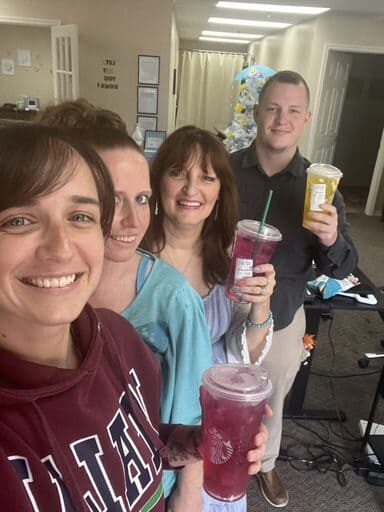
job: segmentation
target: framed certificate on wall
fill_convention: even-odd
[[[156,56],[138,55],[138,83],[141,84],[159,85],[159,78],[160,60],[160,56]]]
[[[147,116],[142,116],[138,115],[137,118],[137,123],[144,132],[147,130],[157,130],[157,117]]]
[[[138,108],[137,110],[138,114],[158,114],[158,87],[153,87],[137,86],[137,100]]]

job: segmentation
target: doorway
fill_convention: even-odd
[[[374,47],[354,45],[339,45],[329,44],[324,47],[323,57],[313,114],[314,121],[311,125],[307,153],[313,161],[322,161],[326,163],[333,163],[336,147],[341,130],[339,129],[342,116],[347,115],[349,111],[344,109],[345,94],[348,88],[351,95],[357,94],[359,80],[354,80],[349,85],[350,70],[352,59],[361,56],[372,56],[373,62],[377,63],[379,58],[381,63],[372,69],[368,60],[360,62],[355,69],[359,70],[359,65],[364,67],[364,81],[371,82],[359,86],[369,99],[375,98],[376,107],[381,116],[381,128],[376,145],[376,154],[372,148],[373,163],[368,175],[371,181],[368,185],[369,191],[364,210],[367,215],[373,215],[381,210],[384,200],[384,92],[384,70],[383,65],[384,47]],[[365,138],[363,130],[355,142],[347,142],[349,150],[361,147]],[[350,128],[364,129],[364,124],[359,117],[352,119]],[[366,169],[358,174],[362,181],[367,178]],[[339,83],[330,79],[335,78],[340,79],[343,75],[346,81]],[[336,103],[327,100],[337,98]],[[360,192],[366,199],[366,192]],[[367,187],[366,183],[362,183],[362,188]],[[339,162],[339,166],[349,165]],[[357,79],[362,71],[357,72]]]
[[[61,21],[57,19],[48,19],[0,16],[0,26],[5,25],[8,30],[5,37],[10,46],[6,48],[8,54],[13,57],[10,61],[14,64],[19,46],[28,48],[29,63],[17,66],[18,73],[13,70],[12,74],[12,81],[8,81],[7,90],[2,90],[2,101],[16,105],[16,100],[32,91],[32,96],[40,98],[44,107],[52,103],[56,104],[62,101],[73,100],[79,97],[79,70],[77,25],[61,25]],[[22,74],[21,70],[27,70],[29,74]],[[33,50],[33,55],[31,55],[31,46]],[[49,37],[46,29],[50,31]]]
[[[343,171],[343,178],[340,185],[340,189],[344,197],[347,213],[360,213],[364,212],[367,201],[380,143],[384,122],[384,54],[351,53],[351,64],[350,71],[334,154],[333,163]]]

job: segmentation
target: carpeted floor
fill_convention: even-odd
[[[367,351],[384,351],[380,343],[384,336],[384,324],[378,313],[339,311],[334,313],[333,319],[321,322],[319,334],[306,396],[305,407],[320,409],[341,409],[346,413],[347,421],[341,425],[337,422],[322,422],[303,420],[285,420],[282,452],[293,460],[278,460],[278,467],[289,489],[290,501],[285,510],[289,512],[331,512],[384,512],[384,487],[369,485],[364,477],[356,473],[347,462],[360,458],[360,447],[358,423],[360,419],[367,419],[378,380],[382,363],[372,363],[366,371],[359,368],[356,361]],[[368,217],[361,213],[349,213],[348,217],[353,237],[359,252],[359,266],[376,285],[384,287],[384,225],[379,217]],[[249,486],[248,512],[271,512],[274,508],[266,503],[260,493],[256,480],[252,478]],[[384,397],[379,404],[375,417],[376,422],[384,424]],[[357,375],[344,378],[330,378],[313,374],[329,374],[332,369],[334,375]],[[312,460],[319,457],[318,463],[306,464],[295,459]]]

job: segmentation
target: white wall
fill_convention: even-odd
[[[60,19],[63,24],[78,24],[79,40],[80,87],[80,94],[96,105],[116,111],[121,114],[131,131],[136,123],[137,101],[137,59],[139,54],[160,56],[159,115],[158,129],[168,130],[168,110],[169,104],[172,19],[172,0],[114,0],[107,2],[100,0],[34,0],[0,0],[0,16],[7,16]],[[116,60],[115,73],[119,86],[118,90],[97,88],[97,84],[103,77],[103,62],[104,58],[112,58]]]
[[[27,27],[0,25],[0,59],[12,59],[14,62],[14,75],[2,74],[0,69],[0,106],[4,103],[16,103],[25,96],[36,97],[40,98],[40,104],[43,108],[50,102],[53,96],[52,69],[51,47],[50,28]],[[28,67],[18,65],[18,49],[30,51],[32,65]]]

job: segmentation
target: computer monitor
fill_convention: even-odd
[[[33,97],[25,97],[24,100],[24,110],[29,111],[39,111],[40,107],[40,102],[39,98]]]

